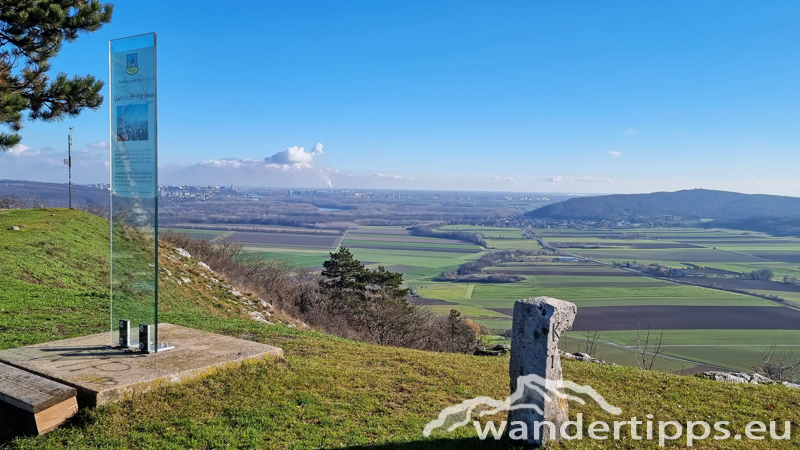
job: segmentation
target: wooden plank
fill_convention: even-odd
[[[49,432],[55,429],[78,412],[78,406],[76,398],[72,397],[65,401],[32,415],[32,419],[28,420],[30,431],[41,435]]]
[[[77,396],[75,388],[50,380],[26,371],[4,364],[0,362],[0,400],[31,413],[37,414]]]

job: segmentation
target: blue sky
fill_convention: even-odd
[[[150,31],[158,32],[159,122],[161,181],[167,183],[323,187],[330,181],[337,187],[498,190],[548,192],[646,192],[698,187],[800,196],[800,147],[800,25],[800,2],[512,2],[470,1],[230,2],[230,9],[217,2],[176,1],[117,1],[113,23],[66,46],[53,62],[53,70],[108,78],[107,40]],[[0,178],[63,181],[68,127],[75,127],[74,179],[80,183],[107,182],[108,111],[105,107],[59,123],[27,123],[21,147],[0,157]]]

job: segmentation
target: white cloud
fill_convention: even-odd
[[[311,164],[316,156],[324,154],[322,143],[314,144],[311,152],[306,152],[304,147],[295,146],[287,148],[284,150],[264,159],[264,161],[268,167],[276,168],[285,170],[294,169],[309,169],[314,167]]]
[[[515,181],[513,177],[506,177],[498,176],[494,176],[490,179],[493,181],[504,181],[513,182]]]
[[[254,167],[258,166],[263,165],[263,161],[259,160],[249,159],[244,159],[226,158],[219,160],[205,160],[199,163],[198,166],[202,166],[220,168],[237,168],[249,166]]]
[[[386,174],[380,173],[374,173],[370,176],[373,178],[384,179],[393,179],[397,180],[405,178],[401,175]]]
[[[109,147],[109,143],[105,141],[100,140],[100,141],[93,142],[88,144],[87,147],[91,148],[104,149],[108,149]]]
[[[624,133],[629,136],[634,136],[639,134],[639,131],[636,130],[632,128],[628,128]]]
[[[557,175],[549,177],[543,179],[543,181],[552,182],[560,182],[564,179],[561,176]]]
[[[7,154],[14,156],[32,156],[37,155],[41,152],[37,150],[33,152],[29,147],[22,144],[18,144],[8,149]]]
[[[318,164],[318,158],[324,154],[323,145],[319,142],[309,151],[299,146],[292,146],[263,159],[235,158],[209,159],[187,167],[179,165],[164,167],[162,179],[167,183],[180,184],[227,184],[233,182],[239,185],[260,186],[289,186],[293,187],[330,186],[331,181],[338,175],[339,171]]]
[[[262,160],[254,159],[246,159],[230,158],[205,160],[196,165],[196,167],[227,169],[241,169],[248,168],[257,170],[270,169],[275,169],[283,171],[297,171],[311,169],[315,168],[312,164],[316,157],[324,154],[322,143],[316,143],[310,152],[306,152],[304,147],[295,146],[289,147]]]
[[[609,151],[608,154],[610,156],[613,158],[617,158],[621,156],[622,153],[618,151]]]
[[[575,181],[579,182],[596,183],[610,183],[614,181],[610,178],[595,178],[590,176],[587,176],[576,179]]]

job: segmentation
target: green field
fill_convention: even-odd
[[[481,234],[487,238],[498,238],[521,239],[523,236],[523,231],[518,228],[497,227],[479,226],[457,225],[448,225],[441,228],[448,230],[458,230],[476,232]]]
[[[352,245],[352,254],[372,268],[382,264],[389,270],[403,273],[406,284],[419,296],[446,301],[450,304],[428,306],[435,313],[446,314],[453,309],[498,333],[511,327],[510,317],[492,309],[511,308],[516,300],[544,295],[574,302],[580,307],[626,306],[746,306],[779,307],[776,302],[758,297],[703,287],[685,285],[624,272],[617,268],[582,262],[553,262],[551,257],[529,258],[484,269],[484,273],[499,273],[524,276],[524,281],[509,283],[440,282],[435,280],[443,271],[455,269],[464,263],[479,258],[483,253],[460,253],[447,250],[476,247],[468,242],[410,236],[403,227],[364,227],[349,231],[341,245]],[[640,264],[656,263],[679,267],[686,263],[743,273],[765,267],[773,269],[777,278],[787,275],[800,277],[799,264],[764,259],[768,254],[800,254],[800,239],[777,238],[728,230],[672,229],[610,230],[577,230],[545,229],[533,230],[538,236],[568,252],[609,262],[636,261]],[[739,353],[731,346],[715,352],[713,347],[675,347],[656,366],[663,370],[678,371],[690,365],[685,360],[744,370],[754,361],[753,347],[743,347]],[[450,225],[442,229],[482,232],[490,249],[505,250],[543,250],[535,239],[524,238],[522,229]],[[246,247],[271,258],[286,260],[297,266],[319,268],[329,252],[311,248],[251,246]],[[601,346],[606,358],[622,364],[634,364],[629,351],[613,345],[625,345],[629,332],[607,332],[609,344]],[[668,330],[698,343],[739,334],[751,336],[755,333],[723,330],[698,330],[692,332]],[[753,292],[800,301],[800,293],[761,289]],[[789,330],[788,335],[800,338],[799,334]]]
[[[483,269],[495,273],[519,274],[525,277],[525,281],[506,284],[476,284],[469,298],[461,297],[466,290],[460,283],[444,283],[430,282],[422,284],[422,295],[444,299],[472,308],[510,308],[517,299],[544,295],[574,302],[580,307],[658,305],[691,306],[756,306],[777,307],[778,303],[757,297],[713,289],[684,285],[642,276],[619,276],[619,269],[579,263],[558,263],[544,261],[514,263]],[[682,229],[651,229],[630,231],[632,238],[619,239],[619,230],[545,230],[533,230],[537,235],[569,252],[610,262],[636,261],[640,264],[657,263],[680,267],[688,263],[743,273],[767,267],[774,271],[778,280],[784,275],[800,277],[799,265],[777,260],[788,255],[800,254],[800,239],[777,238],[728,230]],[[661,370],[677,371],[694,365],[690,361],[739,370],[747,370],[760,359],[758,349],[752,345],[753,338],[762,337],[765,345],[767,341],[800,343],[800,332],[789,330],[666,330],[672,342],[679,337],[695,347],[670,347],[656,365]],[[487,244],[492,248],[537,250],[541,248],[533,239],[487,239]],[[510,317],[499,317],[466,310],[479,323],[497,331],[510,328]],[[628,350],[608,344],[600,346],[605,358],[623,364],[636,364]],[[629,344],[630,332],[602,332],[609,342],[623,346]],[[800,293],[753,289],[758,293],[778,296],[792,300],[800,300]],[[724,341],[727,347],[712,347],[704,343]],[[566,345],[573,341],[576,346],[579,340],[571,335]],[[766,259],[771,255],[777,255],[775,260]],[[695,248],[669,248],[682,246]]]
[[[800,356],[800,331],[794,330],[664,330],[662,344],[664,351],[662,355],[695,361],[740,371],[752,371],[751,366],[763,365],[761,353],[767,353],[774,344],[777,352]],[[626,346],[632,345],[632,331],[600,331],[600,340]],[[565,333],[578,345],[580,340],[585,340],[585,333],[569,332]]]
[[[380,245],[382,247],[397,247],[402,250],[405,247],[424,247],[433,250],[438,248],[443,249],[462,249],[466,247],[473,247],[476,251],[480,248],[474,245],[454,244],[428,243],[405,242],[377,241],[360,240],[357,238],[345,238],[342,242],[343,246],[351,248]]]
[[[172,231],[188,235],[195,238],[204,239],[212,239],[229,234],[229,231],[205,230],[190,229],[176,228],[161,228],[160,231]]]

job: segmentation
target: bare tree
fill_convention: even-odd
[[[587,330],[587,334],[584,342],[583,349],[585,353],[593,357],[596,353],[600,336],[599,332],[595,329],[591,331],[591,332]]]
[[[795,358],[792,351],[788,355],[782,351],[776,354],[776,345],[772,345],[765,354],[758,346],[763,365],[759,366],[752,365],[750,366],[755,372],[765,376],[771,380],[781,382],[785,381],[794,382],[796,379],[798,368],[800,365],[800,359]]]
[[[0,196],[0,209],[29,209],[47,206],[45,202],[37,197],[21,197],[12,195],[10,196]]]
[[[637,365],[640,369],[647,370],[652,370],[656,359],[663,351],[662,345],[663,333],[663,329],[657,340],[651,343],[651,331],[649,327],[643,341],[639,322],[637,321],[637,330],[635,335],[631,334],[633,342],[629,349],[635,356]]]
[[[78,206],[78,209],[82,211],[104,219],[110,219],[110,210],[108,206],[97,205],[91,204],[85,204],[87,205]]]

